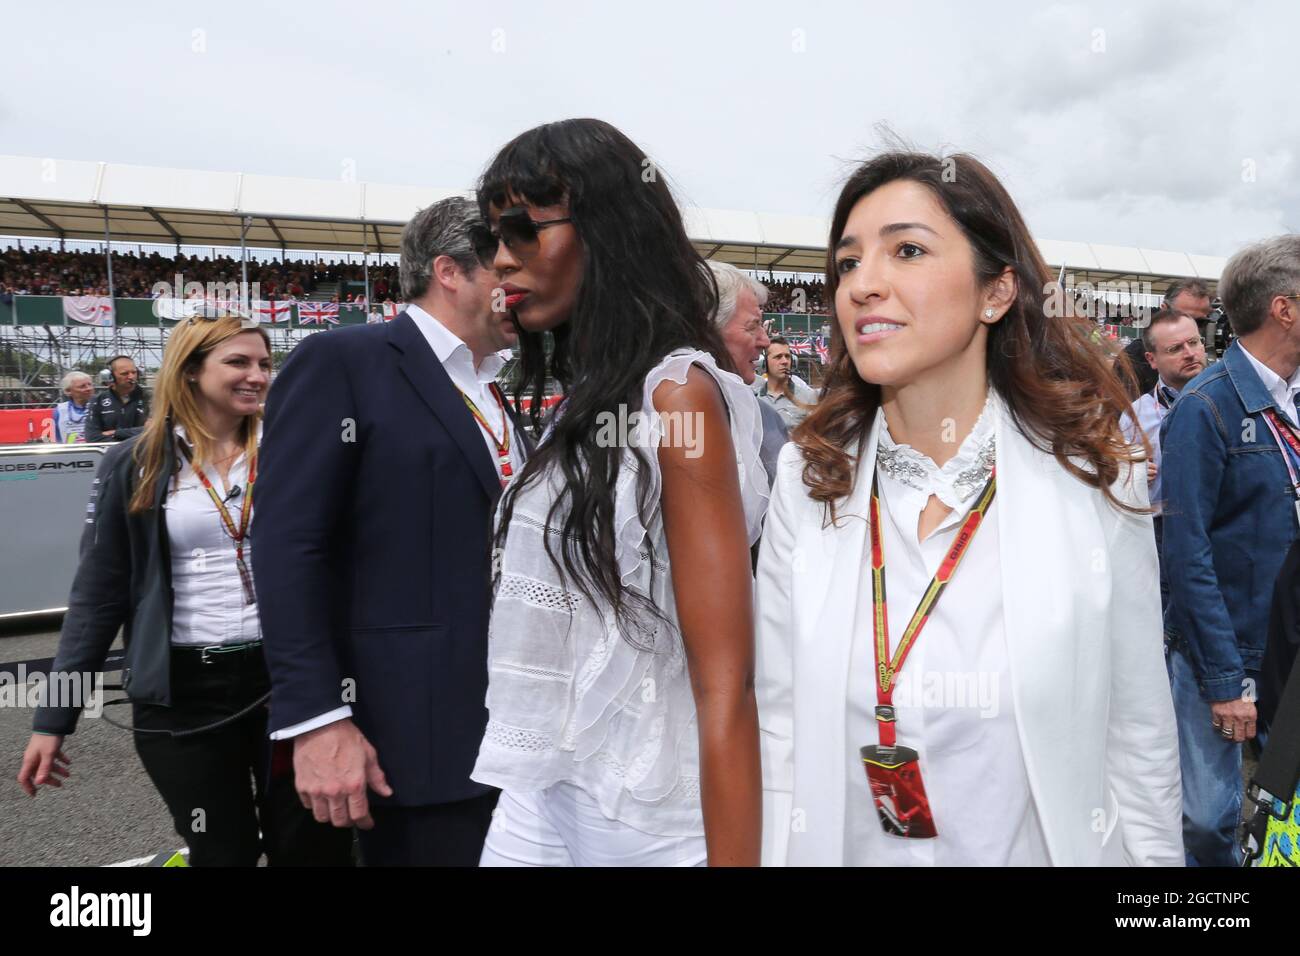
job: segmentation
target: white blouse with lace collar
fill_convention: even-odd
[[[859,753],[860,746],[877,742],[869,543],[862,554],[849,679],[845,862],[861,866],[1008,865],[1048,865],[1049,855],[1030,791],[1017,728],[1004,623],[997,511],[1008,503],[997,496],[900,672],[894,696],[898,744],[916,749],[939,836],[932,839],[909,839],[886,835],[880,826]],[[940,467],[927,456],[891,438],[882,411],[877,414],[879,491],[888,598],[888,628],[891,652],[988,477],[996,459],[994,433],[1001,400],[991,391],[983,412],[953,458]],[[918,540],[918,521],[932,494],[953,509],[924,540]]]
[[[929,457],[906,444],[896,443],[890,434],[883,413],[878,416],[880,431],[876,463],[882,473],[907,488],[925,493],[927,499],[932,493],[948,508],[964,512],[988,479],[995,461],[995,397],[991,391],[984,408],[970,432],[960,445],[956,455],[940,467]]]

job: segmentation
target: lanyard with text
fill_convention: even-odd
[[[243,491],[239,524],[236,526],[223,500],[202,469],[194,465],[192,453],[188,444],[182,440],[179,444],[184,456],[214,503],[225,532],[235,543],[236,564],[243,587],[246,604],[253,604],[256,600],[251,573],[244,559],[243,552],[253,507],[253,495],[257,465],[256,452],[250,459],[246,487]]]
[[[494,382],[489,388],[498,405],[502,415],[503,440],[498,440],[486,418],[467,394],[461,390],[462,397],[475,419],[493,443],[496,449],[498,461],[497,465],[502,487],[505,487],[513,473],[510,460],[510,432],[509,421],[504,402]]]
[[[898,675],[989,509],[996,491],[995,470],[978,496],[904,630],[891,659],[889,646],[884,551],[877,478],[873,477],[870,506],[870,528],[873,599],[874,656],[877,703],[875,710],[880,744],[859,748],[883,831],[892,835],[913,838],[927,838],[937,836],[915,749],[896,746],[896,714],[892,699]]]
[[[1292,491],[1295,498],[1295,510],[1298,524],[1300,524],[1300,484],[1292,454],[1288,454],[1288,447],[1296,458],[1300,458],[1300,439],[1291,425],[1277,415],[1276,411],[1271,408],[1264,411],[1265,420],[1279,448],[1291,482]]]

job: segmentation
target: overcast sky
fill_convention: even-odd
[[[1002,177],[1038,236],[1227,256],[1244,242],[1300,227],[1300,3],[1198,0],[1054,3],[995,0],[906,4],[828,0],[721,2],[384,2],[65,2],[38,4],[6,0],[0,71],[0,153],[321,178],[468,188],[498,146],[533,124],[573,116],[598,116],[620,127],[655,159],[686,204],[827,217],[850,165],[879,144],[879,123],[921,148],[973,151]]]

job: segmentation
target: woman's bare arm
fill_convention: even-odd
[[[754,645],[751,565],[738,474],[725,406],[718,388],[707,372],[692,367],[684,384],[665,382],[654,391],[654,406],[670,423],[658,455],[663,478],[661,503],[677,608],[698,715],[704,824],[710,865],[758,865],[761,834],[761,780],[754,684]]]

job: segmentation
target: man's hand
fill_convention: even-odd
[[[1154,481],[1158,473],[1158,469],[1154,460],[1149,460],[1146,464],[1148,486]]]
[[[106,438],[112,438],[115,434],[115,429],[113,430],[108,430],[101,432],[102,436]]]
[[[1231,700],[1211,702],[1210,706],[1212,723],[1225,741],[1231,740],[1238,743],[1255,737],[1257,717],[1255,703],[1244,699],[1231,699]],[[1224,727],[1232,733],[1224,733]]]
[[[367,831],[374,826],[368,807],[367,786],[386,798],[393,793],[377,760],[377,753],[350,719],[342,719],[294,738],[294,758],[295,784],[303,806],[311,810],[316,821],[340,827],[356,826]]]
[[[46,785],[58,788],[62,786],[62,779],[68,777],[70,773],[66,766],[70,762],[60,747],[65,737],[57,735],[33,734],[28,743],[17,778],[19,784],[30,797],[35,797],[38,787]]]

